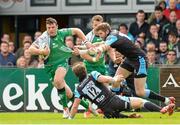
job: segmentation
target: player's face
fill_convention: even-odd
[[[47,31],[48,33],[51,37],[56,36],[57,32],[57,28],[58,28],[57,24],[53,23],[54,24],[46,24]]]
[[[99,21],[93,21],[92,23],[92,27],[93,29],[97,27],[100,23],[103,23]]]
[[[100,29],[97,33],[99,37],[103,39],[104,41],[107,35],[107,32],[105,32],[101,30]]]

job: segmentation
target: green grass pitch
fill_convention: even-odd
[[[129,119],[131,118],[125,119],[104,119],[100,116],[96,117],[92,116],[91,118],[86,119],[84,118],[82,113],[78,113],[75,118],[76,119],[70,120],[66,119],[62,119],[62,113],[0,113],[0,124],[180,124],[180,112],[176,112],[171,116],[166,115],[168,114],[163,115],[159,113],[155,113],[147,112],[144,113],[142,112],[138,114],[144,115],[143,116],[143,118],[135,119]]]

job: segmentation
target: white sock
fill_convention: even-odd
[[[168,105],[170,101],[168,97],[165,97],[165,102],[163,102],[167,105]]]

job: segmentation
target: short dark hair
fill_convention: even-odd
[[[156,6],[155,9],[155,11],[161,11],[162,13],[163,9],[159,6]]]
[[[176,55],[177,55],[176,51],[172,49],[170,50],[168,50],[167,54],[169,54],[169,52],[174,52],[175,54]]]
[[[55,19],[51,17],[47,18],[46,19],[46,24],[55,24],[53,23],[57,24],[57,23],[56,19]]]
[[[23,45],[27,43],[32,44],[32,42],[30,41],[25,41],[24,40]]]
[[[169,31],[168,34],[168,36],[172,36],[177,37],[177,34],[175,32],[171,31]]]
[[[163,41],[160,41],[159,45],[160,44],[164,44],[168,45],[167,42]]]
[[[145,14],[144,10],[140,10],[142,9],[138,10],[137,14],[140,13],[144,13]]]
[[[128,30],[128,26],[124,23],[122,23],[119,25],[119,29],[121,27],[125,27],[126,29],[127,30]]]

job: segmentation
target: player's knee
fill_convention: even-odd
[[[141,91],[136,91],[136,95],[142,97],[146,96],[145,95],[145,91],[143,90]]]
[[[54,78],[54,85],[55,87],[61,89],[59,88],[63,88],[63,81],[65,80]]]

